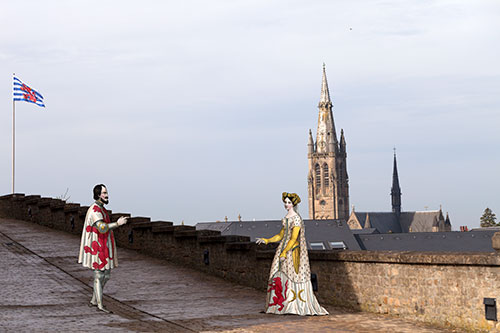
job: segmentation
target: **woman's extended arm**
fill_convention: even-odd
[[[278,234],[272,237],[267,239],[265,238],[257,238],[257,244],[258,243],[259,243],[258,241],[261,240],[266,244],[276,242],[282,241],[281,240],[284,236],[284,228],[282,228]]]

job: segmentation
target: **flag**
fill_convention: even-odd
[[[14,76],[13,87],[13,101],[24,101],[28,102],[33,103],[41,107],[45,107],[43,100],[43,96],[39,93],[25,84],[20,80]]]

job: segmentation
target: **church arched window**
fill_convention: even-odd
[[[315,179],[316,179],[315,183],[316,189],[316,193],[320,193],[319,192],[321,185],[321,173],[320,166],[321,165],[317,164],[315,166]]]
[[[329,185],[329,169],[327,164],[325,163],[324,162],[323,169],[323,173],[324,185],[326,189]]]

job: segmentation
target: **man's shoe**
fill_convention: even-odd
[[[99,304],[97,307],[99,311],[100,311],[110,314],[113,312],[109,310],[108,310],[103,306],[99,306]]]

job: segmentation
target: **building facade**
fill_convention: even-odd
[[[346,221],[349,217],[349,190],[346,157],[346,142],[343,130],[341,130],[340,141],[337,138],[332,109],[333,105],[330,97],[326,74],[325,64],[323,66],[323,73],[320,100],[318,106],[319,111],[316,141],[313,138],[312,131],[309,129],[308,154],[309,170],[307,178],[308,182],[309,214],[309,219],[336,219]]]

